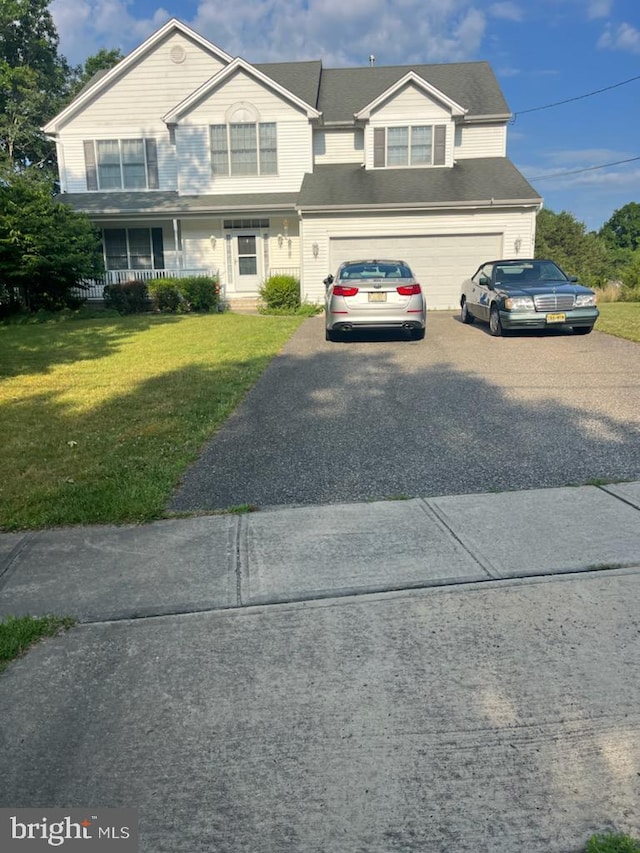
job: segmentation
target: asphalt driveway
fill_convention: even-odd
[[[452,312],[438,312],[428,316],[426,340],[420,342],[406,341],[402,335],[367,335],[345,343],[325,343],[322,316],[304,323],[184,477],[169,506],[173,510],[214,510],[249,504],[257,506],[342,502],[564,486],[598,480],[640,480],[640,345],[595,332],[584,337],[558,333],[527,333],[492,339],[483,325],[463,326]]]

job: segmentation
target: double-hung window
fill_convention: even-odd
[[[416,125],[406,126],[374,128],[374,168],[444,165],[446,152],[446,125]]]
[[[277,175],[277,136],[275,123],[243,123],[224,125],[214,125],[210,127],[211,166],[213,175]]]
[[[86,140],[84,144],[87,190],[119,190],[125,189],[138,190],[155,189],[159,187],[156,139],[103,139],[99,140]]]
[[[159,270],[164,268],[163,234],[161,228],[116,228],[103,230],[103,241],[105,265],[107,270]]]

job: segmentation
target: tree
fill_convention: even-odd
[[[111,49],[109,50],[102,48],[95,54],[87,58],[84,63],[76,67],[73,71],[73,75],[74,79],[70,93],[71,98],[75,97],[88,82],[99,72],[105,72],[109,70],[124,58],[120,49]]]
[[[21,170],[32,164],[54,167],[54,147],[39,128],[58,111],[68,94],[70,71],[65,59],[58,54],[58,35],[48,8],[49,0],[0,0],[0,156],[9,170]]]
[[[586,226],[571,214],[565,211],[558,214],[548,209],[543,209],[537,216],[535,253],[537,257],[546,257],[556,261],[568,273],[577,275],[586,286],[604,286],[611,277],[611,259],[605,243],[599,236],[592,232],[586,234]]]
[[[56,310],[74,302],[72,289],[81,285],[82,279],[95,277],[103,271],[100,235],[87,217],[54,200],[52,193],[53,184],[30,172],[12,176],[12,180],[0,184],[0,281],[5,285],[5,295],[17,292],[23,305],[33,311],[40,309]]]
[[[634,251],[640,247],[640,204],[631,202],[615,211],[608,221],[601,228],[600,235],[610,247]]]

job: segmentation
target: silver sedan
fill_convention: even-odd
[[[325,308],[326,318],[326,340],[336,340],[339,336],[357,329],[377,328],[406,329],[414,339],[424,339],[426,324],[426,302],[421,286],[417,281],[408,265],[404,261],[386,260],[345,261],[339,268],[335,278],[331,275],[324,281],[326,288]]]

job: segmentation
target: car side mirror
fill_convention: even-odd
[[[578,276],[574,275],[573,275],[569,277],[569,280],[572,282],[578,282]]]
[[[479,280],[479,284],[482,286],[491,287],[491,281],[488,277],[484,276],[481,276]]]
[[[334,279],[333,275],[329,274],[324,280],[324,282],[323,282],[326,288],[327,287],[331,284],[333,283]]]

